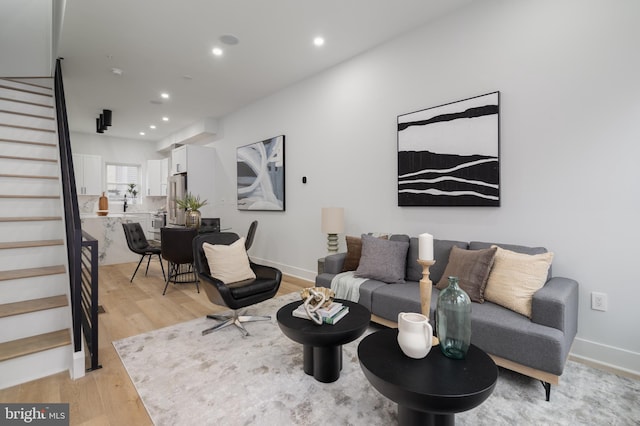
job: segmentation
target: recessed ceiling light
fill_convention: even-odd
[[[320,36],[316,37],[315,37],[313,41],[314,45],[319,47],[324,45],[325,41],[323,37],[318,37]]]
[[[145,132],[141,132],[143,131],[139,132],[140,137],[141,136],[145,136]]]
[[[159,95],[164,99],[169,99],[170,95],[168,93],[164,92]]]
[[[212,50],[213,55],[217,56],[221,56],[223,54],[223,50],[222,49],[218,47],[214,47]]]
[[[239,43],[239,39],[235,36],[231,34],[226,34],[219,37],[219,40],[223,43],[227,45],[235,45]]]
[[[165,116],[161,118],[163,119],[162,120],[166,122],[169,121],[169,118]]]
[[[154,125],[150,125],[149,128],[152,129],[156,129],[156,126]]]

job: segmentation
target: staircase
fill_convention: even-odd
[[[64,241],[65,229],[61,193],[59,157],[53,95],[53,79],[0,79],[0,389],[46,376],[72,368],[73,353],[66,250]]]

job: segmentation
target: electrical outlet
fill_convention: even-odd
[[[594,310],[603,311],[607,311],[608,305],[607,294],[598,292],[591,292],[591,308]]]

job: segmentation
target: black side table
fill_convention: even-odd
[[[344,300],[335,300],[349,307],[349,313],[334,325],[325,324],[317,325],[310,320],[294,317],[292,313],[303,301],[298,301],[290,303],[279,309],[276,316],[279,327],[286,336],[292,340],[303,345],[303,368],[305,373],[312,376],[320,382],[329,383],[336,381],[339,377],[342,366],[342,345],[351,342],[361,336],[368,327],[371,315],[367,309],[357,303]]]
[[[363,373],[376,390],[398,404],[398,417],[400,425],[455,425],[455,412],[467,411],[479,405],[490,396],[495,386],[499,371],[492,359],[478,347],[471,345],[465,359],[456,360],[445,357],[438,346],[433,347],[424,359],[413,359],[404,355],[397,342],[398,329],[387,329],[369,335],[362,340],[358,347],[358,355]]]

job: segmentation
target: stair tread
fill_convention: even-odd
[[[7,342],[0,343],[0,361],[3,361],[55,348],[71,344],[71,335],[69,329],[65,329]]]
[[[0,177],[17,178],[39,179],[58,179],[58,176],[37,175],[33,175],[13,174],[0,174]]]
[[[60,274],[67,272],[64,265],[55,265],[53,266],[40,267],[21,269],[4,271],[0,271],[0,281],[4,281],[8,280],[26,278],[49,275]]]
[[[26,117],[49,120],[54,120],[54,116],[45,116],[37,114],[33,114],[15,111],[0,109],[0,113],[18,115]]]
[[[23,248],[38,247],[60,245],[64,244],[62,239],[53,239],[51,240],[38,240],[26,241],[4,242],[0,242],[0,249],[8,249]]]
[[[61,197],[58,195],[33,195],[13,194],[0,194],[0,198],[4,198],[31,199],[58,199]]]
[[[0,217],[0,222],[22,222],[43,221],[55,221],[63,219],[61,216],[35,216],[33,217]]]
[[[52,158],[40,158],[34,157],[16,156],[4,155],[0,155],[1,160],[2,159],[19,160],[38,161],[51,162],[56,163],[58,159]]]
[[[38,127],[24,126],[5,123],[0,123],[0,126],[18,129],[25,130],[31,130],[35,131],[51,133],[55,133],[55,129],[49,129]]]
[[[66,295],[57,295],[59,296],[54,296],[17,302],[2,304],[0,304],[0,318],[17,315],[57,308],[61,307],[68,306],[68,301]]]
[[[54,143],[45,142],[29,141],[13,139],[4,138],[0,138],[0,141],[3,142],[15,143],[22,144],[37,145],[51,147],[56,147],[58,146]]]

